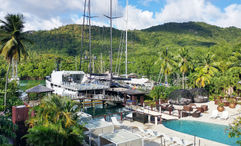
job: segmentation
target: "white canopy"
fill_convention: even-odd
[[[114,125],[112,123],[100,120],[92,120],[88,122],[89,123],[85,125],[85,129],[86,128],[92,133],[96,135],[99,135],[105,133],[110,133],[114,131]]]
[[[117,146],[127,146],[125,145],[132,146],[143,146],[144,144],[143,140],[140,135],[138,135],[127,130],[123,129],[116,131],[113,133],[107,133],[100,136],[101,139],[104,139],[112,143]]]

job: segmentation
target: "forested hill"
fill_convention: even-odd
[[[189,22],[185,23],[169,23],[142,30],[136,30],[128,31],[128,73],[134,72],[142,76],[144,75],[152,79],[157,80],[160,72],[161,62],[160,57],[164,49],[168,48],[168,51],[171,55],[171,59],[176,60],[180,53],[180,48],[185,48],[189,50],[188,52],[195,69],[202,61],[203,62],[209,53],[214,55],[213,60],[221,66],[221,70],[225,70],[233,57],[234,52],[241,52],[241,29],[235,28],[236,27],[223,28],[199,22]],[[28,44],[26,47],[30,54],[27,61],[22,62],[19,66],[19,77],[22,79],[42,79],[46,76],[51,74],[52,70],[56,68],[56,59],[59,58],[62,60],[60,66],[61,70],[77,70],[80,63],[82,26],[74,24],[61,27],[48,31],[32,31],[26,34],[35,44]],[[108,71],[110,66],[109,63],[110,34],[109,27],[102,27],[92,26],[92,31],[91,35],[92,41],[92,55],[98,56],[94,62],[95,66],[93,70],[96,73]],[[113,28],[113,71],[121,74],[125,73],[125,32]],[[89,59],[88,58],[89,54],[88,49],[89,45],[88,26],[85,26],[84,37],[84,49],[82,53],[83,60],[81,70],[88,72]],[[170,75],[171,76],[175,76],[175,74],[180,72],[177,64]],[[103,61],[103,65],[101,64],[101,60]],[[120,57],[118,60],[118,53]],[[103,57],[101,58],[101,52]]]
[[[234,47],[240,45],[241,39],[241,29],[233,27],[226,28],[222,28],[204,23],[200,22],[188,22],[186,23],[168,23],[161,25],[151,27],[147,29],[130,31],[128,32],[129,52],[132,53],[150,53],[158,51],[162,48],[167,48],[165,47],[174,48],[186,47],[195,48],[207,48],[215,46],[225,44]],[[27,35],[35,42],[34,45],[28,46],[28,48],[45,53],[53,53],[64,54],[72,56],[75,56],[76,54],[80,54],[81,38],[81,25],[69,25],[48,31],[43,31],[31,32]],[[109,42],[110,44],[109,35],[109,27],[102,27],[92,26],[92,48],[93,52],[97,55],[101,52],[104,54],[108,54]],[[122,31],[113,29],[113,43],[114,53],[116,53],[120,45],[121,39]],[[88,50],[88,26],[85,29],[85,37],[84,50]]]

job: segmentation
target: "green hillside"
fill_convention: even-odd
[[[215,55],[214,60],[219,63],[228,60],[234,51],[240,51],[241,43],[241,29],[233,27],[226,28],[222,28],[204,23],[200,22],[188,22],[184,23],[168,23],[161,25],[155,26],[142,30],[133,30],[128,32],[128,73],[134,72],[137,73],[141,76],[144,75],[155,80],[157,80],[160,69],[160,60],[159,62],[160,52],[167,48],[174,56],[173,60],[177,60],[180,48],[186,48],[190,50],[189,53],[196,66],[198,62],[202,62],[204,56],[209,52]],[[75,70],[79,68],[79,63],[81,52],[81,35],[82,26],[73,24],[65,26],[48,31],[32,31],[27,33],[27,35],[35,44],[28,44],[27,47],[30,53],[29,57],[26,61],[21,63],[19,67],[19,74],[21,78],[26,79],[31,78],[38,79],[42,79],[47,75],[49,75],[56,66],[56,59],[61,57],[61,69],[66,70]],[[95,72],[98,73],[101,71],[100,54],[103,54],[102,71],[109,71],[109,59],[110,33],[108,27],[104,27],[92,26],[92,52],[97,58],[95,61]],[[120,37],[124,35],[124,32],[113,28],[113,71],[117,71],[116,64],[117,64],[118,48],[122,48],[122,58],[118,66],[120,66],[119,73],[124,73],[124,37]],[[84,42],[83,58],[89,54],[88,51],[88,26],[85,26],[84,37],[85,37]],[[88,60],[83,60],[81,69],[88,73]],[[178,65],[173,72],[170,76],[175,76],[178,72]]]
[[[203,48],[207,48],[219,45],[223,43],[228,44],[232,46],[238,45],[241,40],[241,29],[233,27],[227,28],[222,28],[204,23],[198,22],[189,22],[185,23],[168,23],[161,25],[151,27],[147,29],[141,30],[129,31],[128,39],[130,55],[134,55],[136,53],[147,52],[149,53],[158,51],[162,48],[169,47],[173,48],[184,47]],[[28,48],[32,50],[36,50],[44,53],[48,52],[50,53],[67,54],[65,55],[75,56],[76,54],[80,54],[81,34],[81,25],[68,25],[53,30],[47,31],[41,31],[33,32],[29,33],[29,37],[36,43]],[[97,55],[101,53],[105,54],[108,53],[109,43],[109,28],[103,27],[92,26],[92,47],[93,52]],[[121,31],[114,29],[113,32],[113,43],[114,53],[117,53],[120,43]],[[88,27],[85,30],[85,37],[84,50],[88,50]]]

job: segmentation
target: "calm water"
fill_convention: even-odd
[[[20,80],[19,85],[20,90],[23,90],[24,91],[35,86],[40,85],[38,84],[45,85],[45,80]]]
[[[215,141],[233,146],[239,146],[236,143],[237,140],[240,140],[240,138],[229,138],[228,135],[228,131],[226,131],[226,128],[228,128],[228,126],[221,125],[208,123],[195,121],[179,120],[175,120],[171,121],[167,121],[163,122],[163,124],[164,126],[173,130],[196,136],[214,141]]]
[[[99,105],[95,105],[95,107],[92,107],[84,108],[84,112],[85,112],[92,115],[95,118],[103,118],[104,115],[108,115],[106,117],[108,121],[110,121],[110,117],[115,116],[113,117],[117,117],[117,119],[120,119],[120,113],[123,112],[123,116],[127,115],[129,113],[126,109],[121,106],[107,107],[105,107],[103,108],[102,104],[97,104]]]

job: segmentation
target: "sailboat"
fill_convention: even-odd
[[[89,93],[91,94],[95,93],[104,94],[106,89],[110,88],[107,84],[103,84],[98,82],[92,82],[91,77],[91,72],[92,74],[91,67],[91,58],[90,56],[89,66],[90,72],[89,70],[89,75],[85,73],[82,71],[64,71],[54,70],[51,75],[46,77],[46,86],[49,88],[54,90],[53,92],[59,95],[63,96],[67,96],[73,98],[81,98],[81,97],[85,98],[86,95],[87,97]],[[88,17],[89,18],[89,52],[91,57],[91,20],[90,22],[91,17],[90,0],[88,2],[88,16],[85,16],[85,11],[84,13],[84,17]],[[85,5],[83,6],[86,6],[86,0],[85,1]],[[84,18],[83,20],[83,25],[84,23]],[[83,50],[83,48],[82,44],[81,46]],[[84,27],[84,26],[85,25],[81,26]]]

